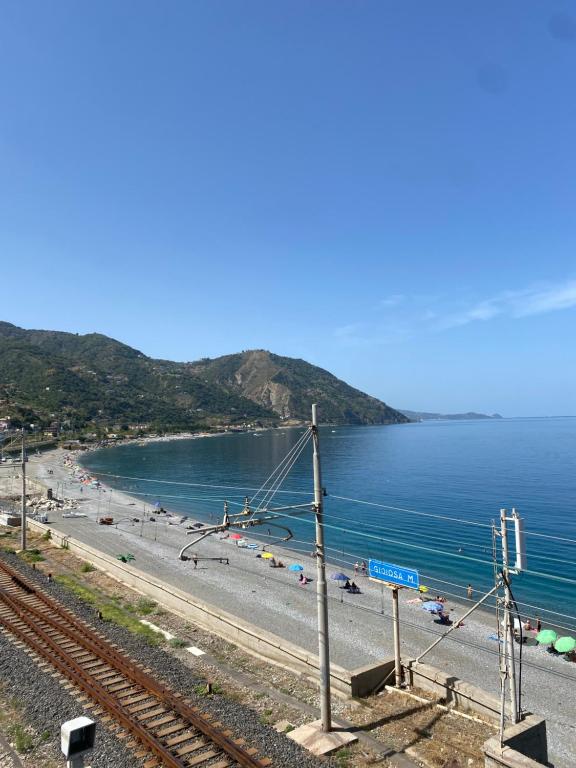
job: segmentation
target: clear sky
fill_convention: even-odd
[[[188,361],[257,347],[307,359],[397,407],[445,411],[474,409],[513,415],[576,414],[576,3],[551,0],[457,0],[434,3],[429,0],[136,0],[0,0],[0,318],[24,327],[106,333],[157,357]]]

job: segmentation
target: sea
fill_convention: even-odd
[[[353,577],[353,565],[371,558],[417,570],[431,595],[463,597],[469,584],[477,597],[492,587],[501,562],[500,540],[493,532],[493,523],[499,529],[500,509],[515,510],[525,522],[527,569],[512,576],[513,595],[523,616],[541,617],[544,627],[552,624],[568,634],[576,634],[576,417],[423,422],[388,426],[321,427],[319,431],[327,555],[331,567]],[[266,508],[277,511],[274,519],[250,530],[247,536],[272,544],[280,542],[294,551],[294,561],[312,551],[315,534],[314,518],[308,506],[313,498],[312,448],[309,442],[294,462],[285,461],[306,430],[280,428],[267,431],[223,434],[215,437],[120,445],[90,453],[82,459],[85,466],[110,486],[133,494],[150,513],[160,507],[206,522],[221,522],[225,502],[231,515],[241,512],[247,498],[252,510],[266,502]],[[289,470],[273,496],[266,496],[262,489],[270,475],[274,481],[279,466]],[[510,561],[515,561],[513,529],[510,525]]]

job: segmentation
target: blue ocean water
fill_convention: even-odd
[[[527,532],[528,572],[514,577],[514,594],[524,613],[576,630],[576,580],[576,418],[552,418],[430,422],[380,427],[327,427],[320,430],[326,524],[326,537],[329,559],[347,570],[354,561],[373,557],[420,570],[422,583],[432,590],[462,596],[469,582],[477,592],[488,590],[494,581],[491,522],[498,519],[500,507],[516,508],[525,519]],[[230,512],[239,511],[245,495],[252,496],[304,432],[298,429],[224,435],[214,438],[119,446],[88,455],[83,462],[90,470],[143,479],[129,480],[102,475],[104,482],[137,495],[149,506],[158,501],[166,508],[206,520],[221,520],[224,499],[230,503]],[[311,446],[307,447],[274,500],[274,505],[300,504],[312,498]],[[280,522],[290,527],[294,537],[289,546],[309,553],[315,532],[311,514]],[[282,530],[266,525],[253,530],[273,542],[284,534]],[[545,608],[564,615],[546,614]]]

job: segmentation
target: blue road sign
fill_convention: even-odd
[[[405,568],[397,565],[384,562],[378,560],[370,559],[369,564],[368,573],[371,578],[377,579],[392,584],[415,589],[419,589],[419,575],[416,570]]]

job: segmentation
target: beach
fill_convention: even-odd
[[[258,551],[239,547],[232,539],[213,534],[186,553],[198,557],[197,569],[192,561],[181,562],[177,552],[191,540],[185,529],[193,520],[182,521],[181,515],[158,514],[152,506],[121,492],[87,482],[82,484],[74,472],[75,454],[68,459],[63,450],[55,450],[29,459],[28,473],[31,478],[78,504],[76,510],[86,517],[63,517],[60,511],[49,511],[49,525],[112,556],[132,553],[135,566],[228,612],[300,645],[311,653],[317,653],[315,567],[313,559],[270,544],[266,548],[287,565],[300,562],[312,582],[304,587],[298,585],[298,574],[283,568],[272,568],[261,556],[261,544],[247,534],[246,539],[260,545]],[[351,670],[393,655],[391,592],[361,576],[350,573],[362,591],[356,596],[339,589],[338,581],[328,580],[331,661]],[[559,768],[568,768],[576,763],[575,693],[573,684],[561,675],[575,675],[575,665],[548,654],[542,647],[524,647],[524,659],[547,670],[523,666],[523,708],[547,717],[551,761]],[[499,692],[497,641],[492,638],[497,628],[494,615],[477,611],[450,635],[458,642],[445,639],[423,660],[497,696]],[[441,628],[421,606],[418,594],[409,589],[400,591],[401,651],[404,658],[414,658],[432,643]],[[469,606],[450,597],[445,604],[452,619],[458,620]],[[117,525],[97,525],[97,518],[111,515]],[[227,564],[203,558],[228,558]],[[327,568],[328,575],[337,569]]]

